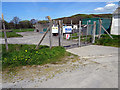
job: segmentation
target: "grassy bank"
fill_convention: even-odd
[[[34,29],[30,28],[28,29],[12,29],[12,31],[17,32],[25,32],[30,31],[34,31]]]
[[[12,29],[12,32],[6,32],[8,38],[13,37],[22,37],[22,35],[15,33],[17,32],[21,32],[34,31],[34,29]],[[0,35],[0,37],[3,37],[4,39],[4,32],[1,32]]]
[[[17,33],[13,31],[14,32],[6,32],[7,38],[14,37],[22,37],[22,35],[18,34]],[[0,37],[4,38],[4,32],[1,32],[1,33]]]
[[[120,47],[120,35],[110,35],[114,38],[112,39],[106,34],[103,35],[102,34],[100,39],[99,40],[96,36],[95,45],[111,46],[116,47]],[[93,36],[89,35],[87,37],[87,42],[91,42],[92,41],[92,37]],[[78,37],[77,33],[72,34],[73,38],[72,36],[72,39],[78,39]],[[86,41],[86,36],[81,36],[81,41],[84,42]]]
[[[5,49],[5,45],[2,45],[2,63],[3,69],[6,68],[10,67],[11,68],[19,66],[34,65],[41,65],[45,64],[50,63],[58,62],[60,58],[64,57],[66,51],[65,50],[63,47],[54,47],[50,50],[48,46],[41,46],[40,45],[39,50],[35,50],[35,45],[16,45],[18,44],[14,45],[10,44],[9,47],[9,52],[6,52]]]
[[[101,38],[100,39],[96,39],[95,44],[98,45],[111,46],[116,47],[120,47],[120,35],[112,35],[113,39],[112,39],[107,35],[101,35]]]

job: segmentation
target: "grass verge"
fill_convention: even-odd
[[[102,34],[100,39],[99,40],[96,36],[95,45],[111,46],[114,47],[120,47],[120,35],[110,35],[114,38],[112,39],[106,34],[103,35]],[[92,37],[93,36],[89,35],[87,37],[87,42],[91,42],[92,41]],[[75,37],[72,37],[72,39],[78,39],[77,35],[78,37],[77,33],[75,33],[71,35]],[[86,36],[81,36],[81,41],[84,42],[86,41]]]
[[[120,47],[120,35],[112,35],[113,39],[112,39],[107,35],[101,35],[101,38],[100,39],[96,39],[95,44],[98,45],[111,46],[116,47]]]
[[[15,32],[6,32],[7,38],[14,37],[22,37],[22,35],[18,34]],[[1,33],[0,37],[4,38],[4,32],[1,32]]]
[[[48,46],[40,46],[38,50],[35,50],[35,45],[20,45],[14,44],[16,45],[10,44],[9,45],[9,50],[10,51],[6,52],[5,47],[5,45],[2,45],[2,65],[3,69],[8,68],[12,68],[20,66],[33,65],[42,65],[44,64],[57,62],[61,59],[60,58],[64,57],[66,52],[64,48],[62,47],[54,47],[50,50]]]
[[[15,33],[17,32],[21,32],[34,31],[34,29],[12,29],[12,32],[6,32],[6,34],[8,38],[13,37],[22,37],[22,35]],[[4,39],[4,32],[1,32],[0,35],[0,37],[3,37]]]

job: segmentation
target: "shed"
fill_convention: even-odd
[[[111,34],[116,35],[120,35],[120,7],[119,7],[114,11],[112,19]]]

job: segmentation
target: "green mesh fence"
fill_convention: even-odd
[[[92,34],[93,26],[94,21],[96,21],[96,35],[100,34],[99,33],[100,27],[99,19],[103,20],[102,21],[102,24],[104,28],[108,31],[110,30],[111,23],[111,19],[101,18],[89,18],[85,19],[82,19],[82,25],[87,25],[87,20],[88,22],[89,27],[88,34]],[[101,34],[105,34],[105,32],[102,28],[101,30]]]

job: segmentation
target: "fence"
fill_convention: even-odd
[[[106,29],[107,28],[109,27],[107,26],[111,27],[108,25],[105,27],[103,26],[105,22],[101,22],[103,21],[101,19],[97,20],[99,19],[91,19],[93,20],[88,19],[84,20],[84,19],[81,21],[79,21],[79,24],[72,24],[72,22],[71,20],[71,24],[63,24],[63,21],[61,20],[55,21],[51,21],[49,25],[50,25],[47,29],[45,34],[44,34],[42,39],[41,40],[39,44],[40,46],[40,44],[44,38],[46,34],[49,30],[50,44],[50,49],[52,46],[52,26],[58,26],[58,45],[60,46],[64,46],[64,45],[63,41],[66,39],[64,39],[66,35],[66,34],[70,34],[71,38],[69,40],[66,40],[66,42],[69,41],[69,42],[71,45],[72,47],[72,43],[73,44],[80,47],[81,46],[85,45],[89,45],[91,43],[95,43],[95,39],[96,35],[98,35],[100,39],[100,35],[105,33],[103,33],[103,31],[106,32],[112,39],[112,37],[108,32]],[[68,29],[63,28],[66,27],[72,27],[72,31],[70,32],[65,32],[66,30],[70,30]],[[73,37],[74,38],[78,39],[74,42],[76,43],[73,43],[74,41]],[[89,42],[88,40],[89,38]]]

